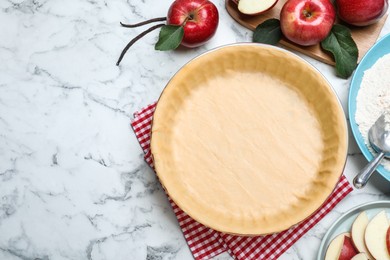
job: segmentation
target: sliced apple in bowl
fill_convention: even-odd
[[[366,246],[365,241],[365,234],[366,228],[369,222],[369,219],[365,211],[362,211],[356,218],[353,223],[351,229],[351,235],[352,241],[355,247],[360,253],[364,253],[365,255],[365,259],[374,260],[374,259],[369,252]]]
[[[344,239],[343,245],[339,256],[338,260],[349,260],[351,259],[359,253],[355,248],[353,245],[352,240],[349,236],[345,236]]]
[[[370,253],[375,259],[386,260],[390,260],[390,255],[388,251],[386,241],[387,231],[389,227],[389,222],[387,216],[386,211],[381,211],[371,219],[366,228],[365,233],[365,243]]]
[[[265,12],[271,9],[271,8],[275,6],[278,1],[279,0],[231,0],[235,3],[236,3],[240,12],[247,15],[257,15]]]
[[[387,228],[386,237],[386,244],[389,255],[390,253],[390,225],[388,229]]]
[[[353,257],[358,254],[357,250],[354,247],[351,240],[349,232],[345,232],[335,237],[330,243],[326,252],[325,259],[326,260],[349,260]]]
[[[368,260],[368,258],[366,254],[364,253],[360,253],[351,258],[351,260]]]

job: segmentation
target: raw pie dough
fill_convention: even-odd
[[[305,92],[300,89],[283,76],[286,72],[279,73],[283,69],[274,66],[279,56],[269,53],[274,60],[263,70],[256,62],[249,66],[230,67],[218,62],[218,58],[208,59],[206,55],[200,57],[203,61],[222,65],[208,68],[187,65],[174,77],[165,90],[158,104],[153,124],[152,139],[152,150],[158,175],[171,197],[181,208],[198,221],[217,230],[237,234],[255,235],[280,231],[304,219],[319,207],[334,187],[345,163],[346,144],[345,121],[339,105],[328,89],[307,99]],[[322,113],[331,114],[327,119],[337,126],[327,126],[318,110],[317,102],[322,103]],[[232,62],[245,62],[244,57],[237,56]],[[312,85],[314,92],[321,87],[317,82],[316,86]],[[296,77],[307,80],[297,72]],[[316,81],[325,81],[321,78],[312,78]],[[272,72],[272,66],[276,67],[276,72]],[[308,80],[307,84],[314,83]]]

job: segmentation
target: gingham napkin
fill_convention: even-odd
[[[184,212],[168,197],[188,245],[193,255],[196,260],[209,259],[221,253],[226,251],[234,258],[240,260],[265,259],[276,259],[317,223],[339,203],[346,195],[350,193],[353,189],[343,174],[334,191],[322,206],[309,218],[285,231],[269,235],[252,237],[231,235],[218,232],[203,225],[195,221]],[[145,161],[154,169],[150,148],[151,123],[156,104],[156,102],[146,107],[135,113],[131,125],[140,144],[144,152]]]

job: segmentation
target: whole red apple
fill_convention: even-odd
[[[207,0],[175,0],[170,7],[167,16],[167,24],[174,25],[183,25],[184,29],[184,36],[182,40],[181,45],[188,47],[196,47],[202,45],[214,35],[218,27],[219,17],[218,10],[214,4]]]
[[[282,32],[285,37],[291,41],[300,45],[307,46],[314,45],[320,42],[327,37],[335,21],[336,15],[335,9],[330,0],[288,0],[282,7],[280,15],[280,23]]]
[[[340,19],[352,25],[359,26],[365,26],[376,22],[386,13],[388,6],[387,0],[336,0],[337,12]]]

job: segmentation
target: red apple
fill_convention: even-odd
[[[365,26],[376,22],[386,13],[388,6],[387,0],[336,0],[337,11],[340,19],[352,25],[361,26]]]
[[[280,15],[280,23],[282,32],[285,37],[291,41],[300,45],[307,46],[314,45],[320,42],[327,37],[335,21],[336,15],[335,9],[330,0],[288,0],[282,7]]]
[[[139,27],[148,24],[167,20],[167,25],[175,25],[182,28],[180,31],[180,38],[176,37],[176,42],[170,44],[170,45],[162,47],[159,40],[156,44],[155,49],[162,50],[171,50],[176,48],[180,45],[182,45],[190,48],[200,46],[209,40],[215,33],[217,29],[219,21],[219,17],[218,10],[214,4],[208,0],[175,0],[171,5],[168,11],[167,17],[162,17],[150,19],[145,21],[133,24],[120,23],[123,27],[132,28]],[[159,28],[164,27],[160,30],[166,29],[165,33],[168,34],[170,30],[164,28],[165,24],[161,23],[155,25],[144,31],[131,40],[122,51],[116,65],[118,66],[126,53],[132,45],[147,34]],[[171,34],[167,36],[170,38]]]
[[[241,13],[249,15],[257,15],[265,12],[269,10],[273,7],[275,6],[278,1],[279,0],[232,0],[234,3],[238,5],[238,9]]]
[[[202,45],[214,35],[218,27],[219,17],[218,10],[214,4],[207,0],[175,0],[170,7],[167,16],[167,24],[174,25],[183,25],[184,29],[184,36],[182,40],[181,45],[188,47],[196,47]]]

